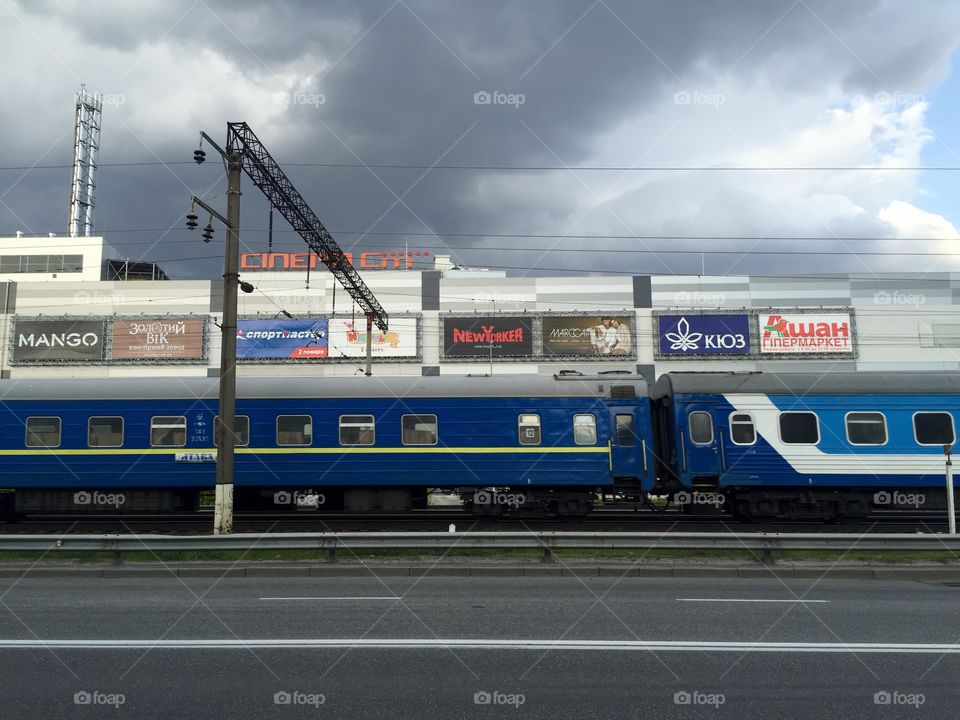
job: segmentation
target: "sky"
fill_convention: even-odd
[[[0,0],[0,43],[6,51],[0,82],[0,235],[66,233],[75,94],[81,85],[105,95],[94,226],[123,257],[157,261],[174,279],[217,278],[222,273],[223,231],[208,245],[183,225],[190,194],[197,194],[224,212],[226,179],[218,162],[191,163],[201,129],[224,143],[226,122],[246,120],[344,250],[425,249],[466,266],[506,270],[510,275],[591,274],[785,274],[959,271],[960,81],[957,77],[960,7],[955,1],[815,0],[365,0],[247,2],[210,0]],[[240,240],[248,253],[267,250],[268,204],[245,177]],[[302,251],[304,242],[277,216],[274,251]]]

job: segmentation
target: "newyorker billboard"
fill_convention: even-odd
[[[114,320],[112,324],[110,358],[120,360],[203,360],[203,348],[204,321],[200,319],[163,318],[163,319],[129,320]]]
[[[103,320],[25,320],[15,319],[11,363],[76,362],[91,362],[101,361],[103,356]]]
[[[844,355],[853,355],[855,349],[852,316],[850,312],[824,313],[780,313],[776,311],[764,311],[758,315],[760,342],[760,352],[764,354]]]
[[[322,359],[328,357],[328,320],[323,318],[253,320],[239,320],[237,331],[237,359]]]
[[[410,317],[390,318],[388,331],[384,333],[374,326],[371,345],[372,358],[417,358],[417,319]],[[362,317],[356,320],[348,319],[329,319],[329,357],[341,357],[360,358],[366,356],[366,320]]]
[[[448,358],[481,356],[498,358],[513,357],[531,357],[533,353],[532,334],[532,318],[517,316],[472,316],[468,317],[443,317],[443,355]]]
[[[543,316],[542,321],[542,344],[544,356],[578,356],[615,359],[622,359],[636,356],[632,317],[627,315],[605,315],[603,316]]]
[[[686,314],[684,315],[661,315],[656,318],[658,339],[657,356],[674,358],[683,357],[700,357],[714,355],[749,355],[751,350],[750,345],[750,327],[749,316],[745,314]]]

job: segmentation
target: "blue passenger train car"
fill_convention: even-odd
[[[658,491],[682,492],[684,498],[721,499],[726,509],[742,518],[812,518],[829,520],[862,518],[875,507],[945,507],[945,445],[954,445],[960,409],[960,373],[728,373],[679,372],[662,375],[652,390],[658,440]]]
[[[458,490],[477,514],[500,514],[521,509],[575,516],[587,512],[597,491],[641,494],[655,485],[651,417],[646,383],[635,375],[566,373],[555,376],[336,378],[239,378],[235,482],[238,508],[255,501],[290,501],[291,491],[309,489],[323,497],[329,509],[400,510],[424,504],[428,487]],[[7,514],[103,509],[122,500],[123,512],[195,508],[199,491],[214,487],[216,456],[214,430],[219,385],[215,379],[18,380],[0,380],[0,454],[3,458],[0,498]]]

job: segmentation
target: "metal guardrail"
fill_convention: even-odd
[[[340,551],[376,550],[445,550],[460,549],[543,550],[545,562],[558,550],[580,549],[601,550],[729,550],[753,553],[761,562],[772,562],[774,553],[780,551],[829,551],[841,553],[853,551],[948,551],[960,554],[960,535],[888,533],[863,534],[845,533],[809,533],[578,532],[381,532],[305,533],[242,533],[227,535],[87,534],[14,534],[0,535],[0,552],[20,552],[39,553],[52,557],[65,552],[113,552],[117,562],[122,561],[123,553],[135,552],[208,551],[238,551],[313,550],[327,553],[332,562]]]

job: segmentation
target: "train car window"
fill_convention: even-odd
[[[634,427],[634,417],[630,414],[617,414],[615,417],[616,443],[619,446],[632,446],[636,444],[636,439]]]
[[[595,416],[591,414],[576,414],[573,418],[573,423],[574,441],[576,445],[595,445],[597,441],[596,422]]]
[[[787,444],[817,444],[819,440],[819,429],[818,418],[814,412],[782,412],[779,417],[779,424],[781,440]]]
[[[845,419],[847,438],[852,445],[884,445],[887,441],[886,421],[884,415],[878,412],[849,412]]]
[[[402,441],[404,445],[436,445],[438,441],[438,429],[437,416],[432,415],[403,415],[401,420],[402,430]]]
[[[25,443],[26,447],[42,447],[51,448],[60,446],[61,438],[61,419],[57,417],[28,417],[25,424],[26,434]]]
[[[182,416],[153,416],[151,420],[151,446],[180,447],[186,445],[186,418]]]
[[[955,432],[953,418],[949,412],[916,412],[913,417],[916,442],[922,445],[953,445],[955,441]]]
[[[714,436],[712,416],[709,412],[701,411],[694,411],[689,414],[688,419],[688,423],[690,439],[694,444],[703,445],[708,445],[713,442]]]
[[[90,417],[88,421],[88,447],[122,447],[124,440],[124,421],[122,417]]]
[[[518,418],[519,443],[522,445],[541,445],[541,433],[540,416],[537,414],[521,414]]]
[[[249,446],[249,416],[235,415],[235,428],[234,443],[235,447],[244,447]],[[215,416],[214,421],[214,443],[218,448],[220,444],[220,433],[218,420],[219,416]]]
[[[373,445],[375,441],[375,424],[373,415],[345,415],[339,417],[339,426],[340,444],[346,446],[362,446]]]
[[[730,417],[730,437],[733,443],[737,445],[753,445],[756,441],[756,433],[753,419],[751,415],[747,413],[733,413]]]
[[[312,418],[307,415],[282,415],[277,417],[276,426],[277,431],[276,438],[278,446],[309,446],[312,442]]]

